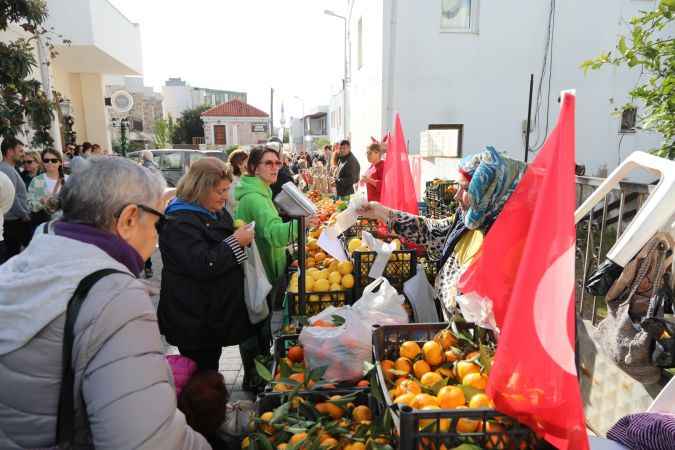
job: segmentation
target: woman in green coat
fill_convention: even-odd
[[[294,236],[297,235],[297,226],[295,221],[284,223],[280,217],[274,204],[270,187],[276,180],[282,164],[278,153],[275,149],[260,146],[251,150],[247,165],[248,175],[242,176],[234,191],[237,202],[236,218],[248,223],[255,222],[255,240],[269,281],[274,288],[268,299],[271,311],[271,301],[280,285],[282,286],[287,265],[286,249]],[[251,390],[259,386],[259,379],[255,375],[255,356],[269,352],[272,342],[270,317],[257,325],[257,336],[246,341],[240,345],[245,372],[243,386]]]

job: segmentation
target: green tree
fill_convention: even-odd
[[[204,124],[201,118],[201,114],[210,108],[207,106],[201,106],[196,108],[184,111],[178,120],[173,135],[173,142],[179,144],[192,144],[192,139],[196,137],[204,138]]]
[[[665,137],[660,148],[654,150],[655,154],[675,160],[675,40],[669,32],[672,28],[673,17],[675,13],[675,0],[661,0],[654,11],[644,11],[629,21],[630,29],[630,36],[620,35],[616,48],[582,64],[584,71],[601,69],[604,65],[625,66],[632,68],[639,68],[641,75],[637,84],[630,92],[631,101],[617,111],[638,107],[638,123],[642,129],[660,132]]]
[[[154,143],[156,148],[169,148],[172,143],[173,145],[173,138],[175,131],[176,127],[171,116],[169,116],[168,120],[161,119],[156,121],[154,125]]]
[[[29,125],[35,133],[31,144],[37,147],[45,147],[53,144],[53,140],[49,132],[53,116],[53,102],[49,101],[39,81],[29,78],[32,72],[39,67],[33,52],[35,45],[42,36],[53,58],[56,54],[49,33],[43,26],[48,14],[45,0],[0,0],[0,31],[5,31],[12,24],[19,26],[29,34],[28,38],[20,38],[13,41],[0,42],[0,135],[6,137],[24,134],[24,129]]]

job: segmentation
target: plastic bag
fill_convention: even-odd
[[[403,305],[405,301],[404,296],[399,294],[386,278],[380,277],[375,280],[367,286],[364,290],[361,298],[353,305],[353,309],[359,312],[363,320],[369,324],[369,329],[373,324],[384,325],[396,325],[408,323],[408,315]]]
[[[337,382],[344,381],[354,381],[363,377],[363,364],[367,361],[372,362],[372,347],[371,326],[363,320],[359,312],[348,306],[336,308],[331,306],[309,319],[310,326],[320,320],[327,322],[333,322],[333,316],[339,316],[341,325],[333,327],[323,327],[307,326],[302,329],[299,338],[299,343],[303,346],[305,359],[308,368],[312,370],[323,367],[327,367],[323,379]]]
[[[246,250],[247,258],[243,264],[245,280],[244,295],[249,318],[252,324],[256,324],[267,318],[269,314],[269,307],[266,298],[269,293],[272,289],[272,285],[269,283],[258,249],[254,240]]]
[[[404,292],[411,303],[416,321],[420,323],[434,323],[439,321],[438,313],[434,301],[434,290],[429,282],[423,267],[418,263],[416,275],[404,283]]]

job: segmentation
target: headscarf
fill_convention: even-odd
[[[514,160],[499,154],[494,147],[487,147],[486,150],[469,158],[465,158],[460,165],[460,172],[470,180],[467,191],[469,199],[469,207],[465,214],[465,226],[470,229],[476,229],[485,224],[489,224],[495,220],[513,191],[522,177],[527,166],[524,162]]]

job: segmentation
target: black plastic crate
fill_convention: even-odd
[[[347,242],[352,238],[357,237],[361,238],[363,231],[366,231],[375,237],[381,239],[392,239],[396,237],[395,235],[388,232],[381,232],[382,229],[386,230],[386,226],[377,220],[362,218],[358,218],[357,223],[345,231],[343,234]]]
[[[300,301],[300,297],[298,293],[288,293],[290,315],[297,317],[301,316],[308,317],[314,316],[330,306],[338,307],[351,304],[353,300],[353,292],[350,290],[342,291],[318,292],[306,293],[302,301]]]
[[[383,275],[396,290],[403,294],[403,284],[416,274],[417,258],[415,251],[409,250],[401,250],[399,251],[394,251],[384,271]],[[354,252],[352,256],[354,261],[355,297],[359,298],[367,285],[374,281],[368,274],[377,256],[377,252]]]
[[[532,431],[512,418],[493,409],[453,409],[424,411],[394,404],[389,392],[380,362],[385,359],[396,360],[401,342],[410,340],[421,343],[432,339],[440,331],[448,327],[448,323],[432,323],[430,324],[413,324],[376,327],[373,331],[373,352],[376,366],[379,388],[386,405],[394,412],[394,423],[400,434],[401,440],[400,450],[437,450],[442,443],[447,448],[453,448],[463,443],[472,443],[484,448],[507,449],[549,449],[548,444],[540,441]],[[458,323],[457,329],[478,342],[477,329],[474,324]],[[466,425],[473,425],[477,428],[472,430]]]
[[[290,348],[298,344],[299,338],[299,334],[293,334],[291,335],[282,335],[275,338],[273,346],[273,363],[271,373],[273,377],[276,377],[277,372],[281,358],[284,358]],[[369,391],[370,388],[359,388],[352,383],[344,382],[342,383],[337,383],[335,388],[322,387],[316,390],[320,392],[345,391],[343,392],[364,391]],[[265,391],[271,392],[274,386],[270,385],[266,386]]]
[[[369,392],[365,390],[358,391],[337,389],[329,392],[319,391],[298,392],[299,396],[313,402],[319,402],[328,400],[332,396],[337,395],[348,396],[356,394],[356,398],[354,402],[355,405],[365,405],[370,408],[374,416],[381,412],[381,407],[375,399],[371,396]],[[288,399],[288,393],[267,392],[261,394],[258,398],[256,408],[259,416],[268,411],[271,411],[279,406]]]

